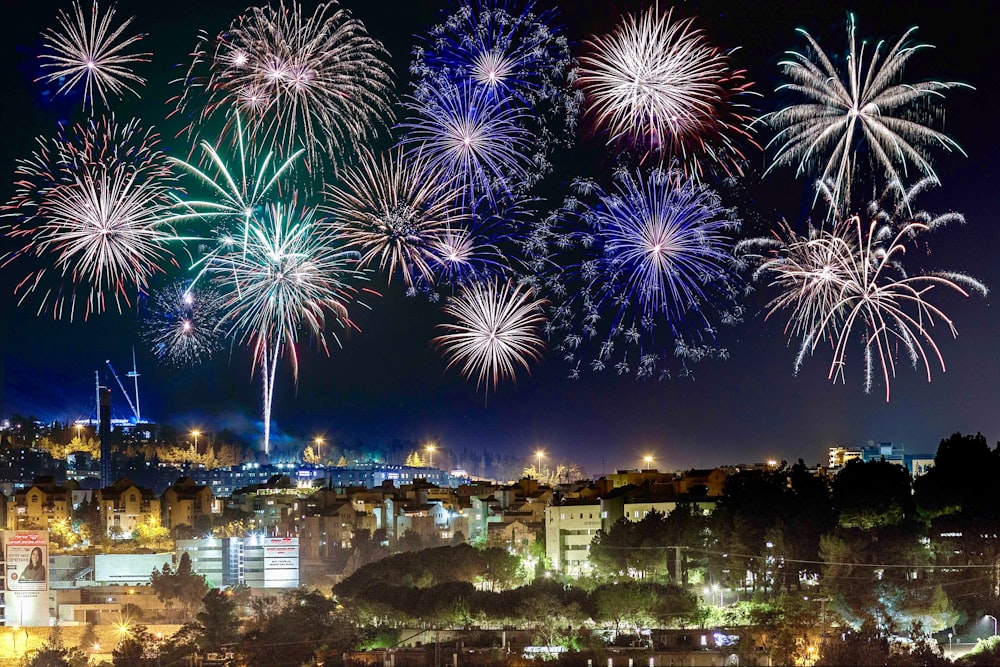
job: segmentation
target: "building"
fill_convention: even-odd
[[[161,515],[161,501],[152,490],[139,487],[127,478],[121,478],[112,485],[98,490],[97,495],[102,526],[108,535],[114,537],[130,537],[137,526],[154,520],[159,522]]]
[[[165,491],[161,498],[162,524],[170,530],[182,525],[193,527],[198,527],[207,522],[210,528],[210,517],[214,509],[214,499],[211,489],[207,486],[198,486],[191,477],[181,477]]]
[[[888,442],[876,443],[870,440],[866,446],[854,447],[837,446],[829,448],[829,463],[831,471],[837,471],[853,460],[859,460],[866,462],[882,460],[900,465],[907,469],[912,477],[917,477],[926,473],[934,464],[935,455],[924,453],[907,454],[903,445]]]
[[[578,576],[588,573],[590,546],[594,537],[601,528],[601,506],[599,502],[587,501],[570,501],[564,504],[548,505],[545,514],[545,531],[546,555],[553,569],[569,576]]]
[[[244,584],[254,589],[297,588],[299,584],[299,539],[294,537],[269,537],[258,535],[251,535],[243,537],[221,538],[208,538],[176,541],[177,557],[187,552],[191,560],[192,570],[197,574],[204,575],[211,586],[222,587]]]
[[[49,529],[51,523],[62,522],[67,526],[72,515],[74,490],[79,489],[79,484],[70,481],[64,485],[57,485],[53,476],[37,476],[31,485],[24,489],[15,491],[6,509],[6,528],[13,530],[36,529]]]

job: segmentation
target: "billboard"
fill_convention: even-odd
[[[49,626],[48,530],[21,530],[19,531],[3,531],[3,548],[5,600],[6,605],[5,616],[7,625],[36,626]]]
[[[297,587],[299,583],[299,549],[298,538],[266,537],[263,541],[263,556],[264,588],[276,588]]]

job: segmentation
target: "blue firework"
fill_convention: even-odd
[[[420,82],[441,77],[456,85],[473,84],[487,88],[498,100],[515,99],[532,108],[548,100],[563,101],[569,73],[573,66],[568,39],[549,24],[554,18],[554,12],[535,13],[533,2],[526,2],[522,8],[502,2],[487,2],[480,4],[464,3],[442,23],[433,27],[421,45],[415,48],[411,72]]]
[[[557,349],[578,372],[582,365],[598,371],[613,368],[619,373],[647,377],[666,372],[664,361],[669,355],[682,359],[681,373],[687,373],[687,362],[727,355],[717,341],[717,326],[737,322],[741,315],[733,258],[733,235],[739,224],[714,191],[678,172],[655,169],[645,173],[618,172],[611,190],[586,181],[577,182],[576,193],[560,213],[558,222],[547,229],[547,246],[557,258],[553,265],[570,267],[550,273],[545,282],[555,306],[548,332]],[[559,261],[560,256],[571,256],[575,261]]]
[[[468,85],[459,86],[443,83],[439,86],[429,86],[419,95],[413,96],[406,106],[412,116],[400,126],[407,132],[401,141],[409,155],[420,155],[430,167],[439,171],[463,190],[467,201],[473,201],[482,195],[492,199],[523,189],[530,181],[537,146],[533,134],[521,123],[528,112],[518,104],[498,104],[486,88]]]

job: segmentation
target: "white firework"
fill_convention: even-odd
[[[775,157],[768,171],[784,166],[795,166],[797,176],[806,175],[832,185],[831,215],[851,202],[851,189],[858,176],[859,147],[866,149],[868,159],[887,184],[907,182],[911,167],[924,176],[934,176],[934,170],[928,159],[931,149],[938,148],[965,154],[956,142],[928,125],[941,113],[937,106],[946,90],[968,86],[959,83],[934,81],[908,82],[903,80],[904,69],[911,57],[929,46],[908,43],[916,28],[911,28],[888,51],[884,42],[877,42],[866,63],[866,42],[857,43],[855,18],[849,16],[846,72],[838,69],[812,36],[800,28],[810,47],[807,53],[790,52],[780,65],[789,82],[777,88],[805,98],[804,102],[790,105],[765,117],[767,122],[779,130],[767,146],[775,148]]]
[[[495,281],[467,285],[455,297],[449,297],[447,305],[442,310],[456,321],[438,326],[447,332],[433,340],[450,359],[447,367],[459,364],[464,375],[468,378],[477,377],[477,387],[487,384],[496,388],[501,380],[514,378],[519,367],[529,371],[531,361],[539,360],[544,349],[541,333],[545,318],[543,310],[546,301],[535,298],[531,289],[524,286],[506,283],[501,286]]]
[[[667,161],[676,160],[688,174],[699,175],[705,168],[705,161],[717,164],[727,172],[741,173],[744,151],[742,144],[754,145],[748,131],[752,120],[747,106],[737,101],[750,87],[742,71],[732,69],[728,55],[709,44],[703,32],[693,26],[693,20],[673,20],[672,12],[662,13],[657,3],[642,14],[628,16],[608,35],[595,37],[588,42],[590,53],[580,58],[578,85],[585,94],[588,113],[608,132],[610,142],[632,145],[643,155],[653,154]]]
[[[114,6],[103,15],[96,0],[92,4],[88,21],[79,2],[74,0],[72,17],[62,9],[58,14],[59,29],[48,28],[41,36],[48,52],[40,54],[41,68],[50,71],[36,80],[49,83],[61,82],[56,94],[63,94],[82,85],[83,107],[93,109],[95,92],[104,105],[108,107],[108,93],[120,98],[127,91],[139,96],[132,84],[142,86],[146,80],[134,74],[131,68],[134,63],[149,62],[151,53],[131,53],[127,50],[142,39],[143,35],[123,37],[124,32],[134,19],[130,18],[116,28],[113,28]]]

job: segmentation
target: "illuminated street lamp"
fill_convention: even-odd
[[[993,623],[993,636],[996,637],[997,635],[997,619],[994,615],[987,614],[983,617],[992,619]]]
[[[320,436],[316,436],[314,439],[314,443],[316,446],[316,453],[317,459],[321,459],[321,448],[325,440]]]
[[[194,448],[197,453],[198,450],[198,438],[201,434],[202,433],[198,430],[194,430],[190,432],[194,439]]]
[[[81,434],[82,424],[77,423],[76,425],[75,423],[77,434],[77,440],[81,440]]]
[[[537,461],[536,469],[539,479],[541,478],[541,463],[542,459],[546,452],[539,450],[535,452]]]
[[[432,443],[426,445],[425,448],[428,453],[429,459],[429,467],[433,469],[433,455],[436,450],[436,445]]]
[[[650,455],[646,455],[643,459],[645,464],[645,468],[648,470],[651,469],[654,458]]]

